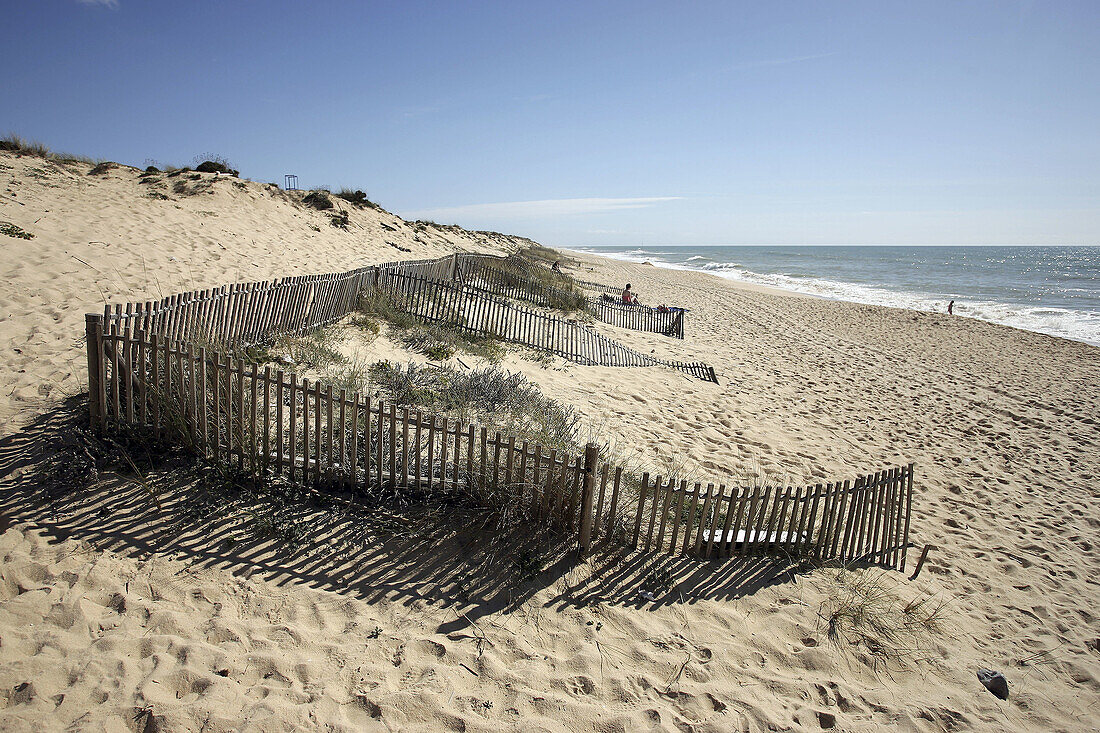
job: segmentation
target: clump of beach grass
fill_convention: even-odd
[[[556,262],[566,266],[575,266],[579,263],[576,259],[565,255],[558,251],[533,242],[517,251],[515,255],[541,265],[552,264]]]
[[[368,316],[359,315],[351,317],[350,324],[357,328],[365,331],[373,335],[380,334],[381,328],[379,321]]]
[[[78,164],[95,165],[96,161],[86,156],[60,152],[53,152],[44,144],[38,141],[26,139],[12,132],[0,140],[0,150],[13,152],[21,156],[28,156],[39,157],[60,164]]]
[[[26,155],[47,158],[51,155],[50,149],[44,144],[38,141],[30,140],[23,138],[17,134],[11,133],[0,139],[0,150],[5,150],[14,152],[21,155]]]
[[[435,324],[418,324],[400,332],[400,339],[408,348],[421,353],[434,360],[441,361],[451,358],[459,351],[480,357],[491,363],[500,363],[506,351],[500,342],[489,337],[466,334],[454,328]]]
[[[366,208],[371,208],[380,209],[380,206],[367,198],[367,194],[363,191],[358,189],[341,188],[338,192],[333,195],[344,200],[355,206]]]
[[[374,388],[388,399],[399,404],[456,418],[465,422],[477,422],[485,426],[553,449],[577,450],[580,432],[580,419],[573,409],[544,395],[539,387],[521,374],[507,372],[494,367],[462,371],[446,367],[410,363],[402,365],[380,360],[370,368],[370,380]]]
[[[826,595],[818,611],[821,632],[836,648],[860,650],[867,655],[871,665],[912,662],[927,656],[936,637],[943,633],[948,612],[946,599],[920,595],[905,601],[897,591],[898,584],[892,580],[888,571],[876,568],[858,569],[841,567],[826,570],[818,588]]]
[[[525,255],[525,251],[510,255],[498,263],[494,264],[498,280],[503,284],[525,294],[519,297],[538,302],[545,300],[552,309],[569,313],[586,311],[587,305],[587,296],[576,286],[575,282],[570,276],[553,271],[546,266],[543,260]]]
[[[295,365],[311,367],[317,369],[322,369],[347,362],[347,358],[335,347],[337,336],[331,329],[318,328],[303,336],[285,336],[277,339],[268,351],[283,356]]]
[[[377,289],[368,289],[360,298],[358,309],[360,315],[385,321],[392,327],[396,329],[404,329],[420,324],[421,320],[406,311],[399,297]]]
[[[376,333],[377,318],[386,321],[397,339],[410,349],[422,354],[435,361],[444,361],[461,352],[480,357],[493,364],[499,363],[507,352],[501,341],[488,336],[466,333],[459,327],[425,321],[404,311],[398,298],[384,292],[370,291],[361,298],[359,308],[360,314],[351,320],[353,324],[364,323],[369,331]]]

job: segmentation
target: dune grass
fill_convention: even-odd
[[[461,352],[480,357],[492,363],[499,363],[506,353],[506,348],[500,340],[485,336],[470,334],[457,327],[425,321],[404,311],[395,297],[385,292],[369,291],[360,299],[359,314],[352,323],[371,323],[377,326],[377,320],[387,321],[395,337],[409,348],[436,361],[444,361]]]
[[[41,141],[27,139],[13,133],[11,133],[0,139],[0,150],[10,151],[20,155],[39,157],[60,164],[79,164],[94,165],[98,162],[87,156],[53,151]]]
[[[947,599],[921,596],[904,600],[898,590],[900,585],[889,571],[874,568],[856,569],[842,567],[827,570],[818,587],[826,597],[818,611],[820,630],[828,641],[837,648],[854,650],[865,655],[872,667],[892,663],[909,663],[929,656],[934,639],[944,632],[948,609]]]
[[[366,208],[382,209],[379,205],[367,198],[367,194],[363,191],[358,189],[351,189],[344,187],[333,195],[344,200],[355,206]]]
[[[494,430],[554,449],[576,451],[580,448],[580,420],[573,408],[547,397],[539,387],[521,374],[507,372],[495,367],[463,371],[448,367],[410,363],[402,365],[381,361],[370,366],[370,380],[375,389],[391,401],[431,413],[444,415],[468,422],[476,422]]]

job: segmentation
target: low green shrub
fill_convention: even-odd
[[[318,210],[325,210],[332,209],[334,205],[329,197],[328,193],[322,190],[312,190],[303,197],[302,201],[305,205]]]
[[[352,326],[362,329],[372,334],[376,335],[380,333],[381,327],[378,321],[372,318],[365,316],[353,316],[350,322]]]
[[[205,160],[196,166],[195,170],[202,173],[215,173],[229,175],[235,177],[239,175],[239,171],[231,168],[224,162],[220,161]]]
[[[354,190],[346,188],[343,188],[334,195],[356,206],[377,208],[377,204],[369,200],[364,192],[358,189]]]
[[[88,175],[105,175],[108,171],[119,167],[116,163],[105,161],[106,162],[101,162],[96,165],[89,171]]]

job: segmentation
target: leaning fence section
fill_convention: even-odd
[[[684,339],[684,310],[679,308],[668,308],[662,309],[639,305],[628,305],[620,303],[609,302],[601,297],[588,299],[588,310],[599,320],[608,324],[634,330],[659,333],[677,338]]]
[[[643,474],[627,517],[613,503],[608,513],[603,515],[602,500],[596,503],[594,526],[606,532],[617,527],[633,547],[649,552],[688,556],[704,559],[746,555],[766,555],[849,563],[864,562],[904,569],[912,507],[914,464],[909,464],[842,482],[806,487],[759,486],[749,489],[697,483]]]
[[[573,278],[573,282],[584,289],[604,293],[613,296],[617,296],[621,294],[622,288],[617,287],[596,282]]]
[[[461,265],[457,278],[465,284],[516,299],[525,300],[539,306],[550,307],[583,302],[583,309],[602,322],[627,329],[658,333],[684,339],[684,310],[623,304],[608,301],[605,296],[583,298],[575,288],[565,286],[569,281],[562,277],[562,287],[514,272],[505,259],[484,259]]]
[[[514,305],[504,298],[455,283],[442,282],[390,271],[379,273],[375,286],[392,297],[395,306],[426,320],[445,323],[472,333],[530,345],[584,365],[623,367],[638,366],[663,366],[678,370],[700,379],[718,383],[713,367],[700,362],[668,361],[635,351],[580,324]]]

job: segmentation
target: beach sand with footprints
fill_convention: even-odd
[[[458,250],[509,252],[526,240],[408,223],[377,209],[348,207],[348,230],[273,187],[200,173],[181,194],[163,173],[151,182],[125,166],[89,176],[90,166],[0,152],[0,216],[35,238],[1,236],[0,469],[4,502],[0,564],[0,728],[7,730],[593,730],[1096,730],[1100,719],[1100,505],[1100,351],[1095,347],[963,318],[815,299],[740,285],[714,276],[576,255],[575,275],[608,284],[631,283],[643,301],[689,307],[684,340],[599,325],[600,331],[645,354],[714,365],[719,385],[662,368],[583,367],[556,358],[542,364],[510,353],[503,362],[582,415],[584,430],[632,455],[718,483],[767,479],[801,486],[911,462],[917,466],[910,553],[932,546],[920,577],[877,569],[794,568],[761,558],[710,563],[674,558],[660,564],[668,585],[654,603],[637,593],[653,569],[650,558],[633,555],[557,561],[524,583],[479,574],[461,559],[471,549],[451,542],[404,541],[353,554],[340,542],[354,528],[331,522],[292,548],[274,542],[236,546],[173,522],[170,498],[187,496],[169,467],[127,475],[106,472],[80,497],[41,477],[52,450],[82,423],[84,314],[115,303],[240,281],[343,270],[375,262],[436,256]],[[365,358],[425,361],[385,335],[359,347]],[[980,685],[978,668],[1003,671],[1012,694],[1003,702]],[[937,609],[925,628],[898,630],[907,606]],[[861,610],[881,621],[881,628],[848,623]],[[160,508],[148,496],[151,485],[165,498]]]

